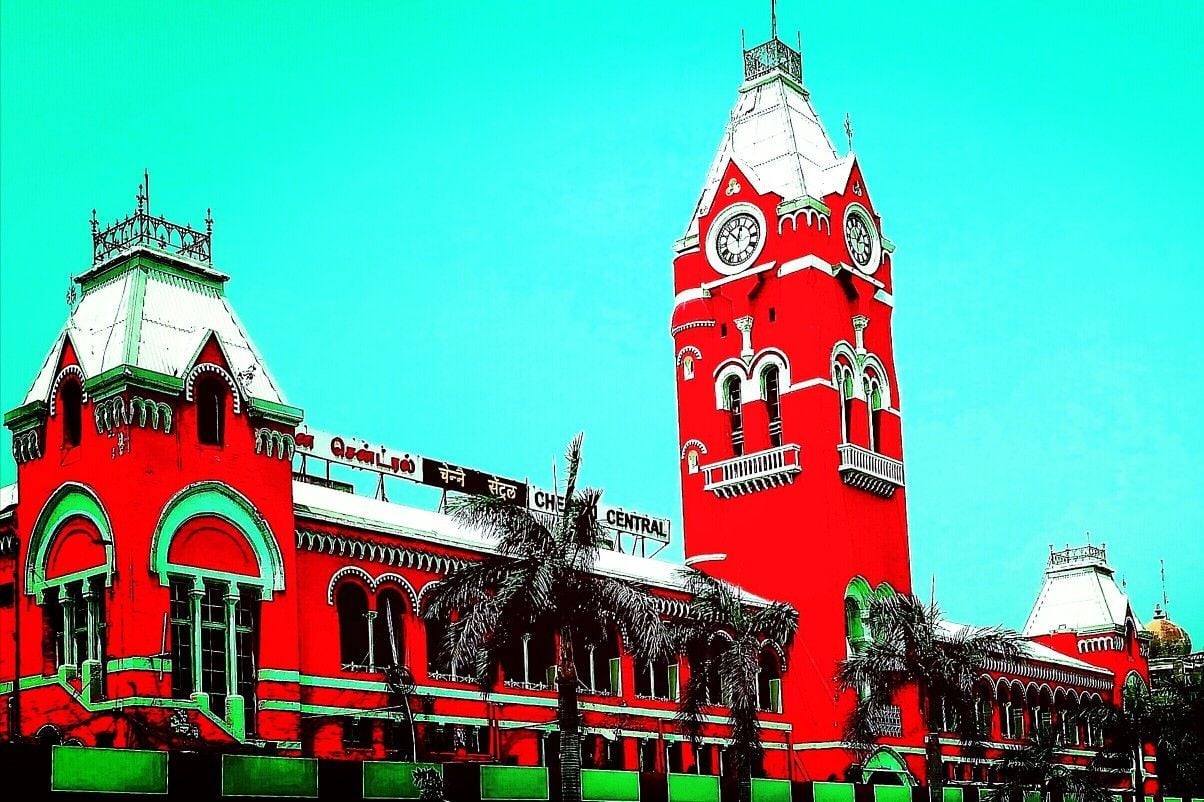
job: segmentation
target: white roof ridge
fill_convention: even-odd
[[[446,514],[332,489],[307,482],[293,480],[294,503],[297,519],[314,518],[330,523],[358,526],[381,534],[401,536],[488,554],[497,554],[496,541],[467,529]],[[607,550],[601,550],[595,569],[600,573],[628,581],[680,592],[684,591],[684,579],[678,575],[684,564]],[[741,588],[742,596],[752,604],[764,605],[770,602]],[[297,528],[303,528],[299,519]]]

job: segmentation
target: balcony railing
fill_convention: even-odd
[[[800,446],[791,444],[729,459],[700,468],[704,475],[704,488],[723,498],[729,498],[792,483],[795,476],[801,471]]]
[[[1048,563],[1049,566],[1064,566],[1091,563],[1106,563],[1106,548],[1088,545],[1079,547],[1068,548],[1061,550],[1054,550],[1051,546],[1051,552]]]
[[[144,212],[140,202],[138,212],[101,230],[94,216],[92,223],[94,252],[93,264],[98,265],[133,247],[144,246],[207,264],[211,261],[212,220],[206,217],[206,230],[202,232]]]
[[[769,41],[744,51],[744,72],[746,80],[754,80],[775,70],[779,70],[801,84],[802,78],[802,61],[800,52],[790,47],[775,37]]]
[[[896,705],[891,705],[871,713],[870,725],[874,733],[879,736],[901,736],[902,732],[901,715],[901,708]]]
[[[840,457],[839,471],[845,484],[885,497],[891,497],[896,489],[904,486],[904,471],[902,462],[848,442],[838,446]]]

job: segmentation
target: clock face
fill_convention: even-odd
[[[762,235],[760,223],[751,213],[739,213],[729,218],[720,225],[715,241],[715,253],[726,266],[737,266],[749,261],[758,250]]]
[[[856,266],[871,273],[876,266],[871,266],[872,257],[874,252],[874,235],[871,231],[870,224],[864,216],[858,213],[847,214],[845,225],[845,240],[851,256]]]

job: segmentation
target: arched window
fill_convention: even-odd
[[[427,655],[427,671],[430,678],[446,681],[455,681],[459,679],[446,647],[446,643],[449,626],[448,622],[441,619],[425,619],[425,624]]]
[[[198,380],[195,393],[197,412],[198,439],[202,444],[223,445],[226,398],[226,386],[218,376],[207,375]]]
[[[76,381],[65,381],[61,390],[61,409],[63,417],[63,447],[77,447],[81,442],[82,428],[82,386]]]
[[[344,581],[339,587],[336,593],[336,602],[339,624],[340,646],[340,661],[342,669],[346,671],[365,670],[369,662],[369,633],[368,614],[369,610],[367,592],[358,584],[351,581]]]
[[[763,396],[765,400],[769,424],[769,433],[771,446],[776,447],[781,446],[783,442],[780,406],[780,376],[778,367],[771,364],[762,371],[761,380]]]
[[[556,643],[554,634],[547,627],[539,627],[532,632],[523,634],[502,651],[501,666],[505,687],[540,690],[555,688]]]
[[[574,657],[578,670],[579,681],[584,687],[582,691],[605,695],[619,695],[621,688],[620,661],[618,643],[613,630],[609,628],[599,642],[591,642],[579,633],[574,636]]]
[[[758,708],[764,711],[778,713],[782,712],[781,703],[781,674],[777,655],[771,648],[765,648],[760,655],[758,675]]]
[[[838,364],[836,375],[838,376],[841,408],[841,434],[842,442],[849,442],[851,427],[853,401],[855,394],[855,389],[852,371],[847,365]]]
[[[678,665],[662,658],[652,660],[636,660],[635,690],[637,699],[676,700],[678,696]]]
[[[687,354],[682,359],[683,380],[690,380],[694,378],[694,356]]]
[[[403,616],[405,607],[401,593],[392,588],[386,588],[379,593],[376,600],[376,614],[373,619],[374,639],[374,668],[378,670],[388,666],[404,665]]]
[[[866,378],[865,383],[866,398],[868,407],[869,429],[869,449],[876,452],[880,450],[880,426],[883,397],[881,385],[875,378]]]
[[[741,382],[739,376],[729,376],[724,383],[724,403],[729,415],[733,452],[734,456],[741,456],[744,452],[744,440],[742,424],[742,413]]]

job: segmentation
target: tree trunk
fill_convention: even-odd
[[[582,802],[581,780],[581,755],[577,679],[573,653],[571,631],[567,628],[561,628],[557,670],[558,720],[560,731],[560,782],[562,802]]]
[[[737,783],[737,802],[751,802],[752,770],[751,765],[745,765],[739,771]]]

